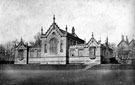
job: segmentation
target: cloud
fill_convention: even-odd
[[[47,30],[52,23],[52,17],[54,13],[56,16],[56,22],[59,26],[60,28],[65,30],[65,26],[68,25],[68,31],[71,32],[72,25],[73,26],[74,26],[76,30],[76,32],[82,39],[86,38],[88,42],[91,37],[91,32],[94,32],[95,37],[97,40],[101,37],[103,43],[105,39],[108,34],[110,42],[118,43],[121,39],[121,35],[124,34],[124,35],[128,35],[130,39],[135,38],[134,28],[135,28],[134,20],[135,16],[135,1],[133,0],[101,0],[69,0],[18,0],[1,0],[0,7],[0,43],[4,43],[10,40],[18,39],[22,36],[26,41],[30,41],[34,39],[33,37],[36,33],[40,31],[40,27],[43,26],[44,28],[44,32]]]

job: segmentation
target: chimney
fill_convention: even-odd
[[[67,24],[65,29],[66,31],[65,36],[67,36],[67,28],[68,30],[67,26]]]
[[[108,45],[108,37],[107,35],[106,42],[107,47]]]
[[[53,23],[55,23],[55,15],[53,15]]]
[[[92,31],[92,33],[92,39],[94,36]]]
[[[76,28],[72,27],[72,32],[73,36],[75,33],[75,29]]]
[[[124,40],[124,35],[122,35],[122,40]]]
[[[126,36],[126,42],[129,43],[128,38],[128,36]]]

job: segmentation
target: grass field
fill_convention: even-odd
[[[25,66],[28,68],[24,68],[24,66],[22,65],[16,65],[18,66],[12,65],[0,65],[1,66],[0,71],[0,85],[135,85],[135,75],[134,66],[132,65],[125,65],[126,69],[124,69],[124,66],[120,65],[98,65],[88,69],[84,69],[88,66],[58,66],[59,65],[53,66],[43,66],[37,65],[39,66],[34,65],[34,66]],[[66,70],[63,69],[67,68],[66,69]],[[70,68],[72,67],[73,69]],[[57,68],[59,67],[59,69]],[[77,69],[74,69],[75,68]]]

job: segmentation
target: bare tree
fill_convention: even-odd
[[[39,31],[34,37],[35,41],[33,41],[29,42],[31,46],[36,47],[41,47],[41,35]]]
[[[14,55],[15,51],[15,44],[18,44],[19,43],[17,39],[15,40],[6,42],[5,44],[0,45],[0,61],[4,63],[10,63],[14,61],[15,53]]]

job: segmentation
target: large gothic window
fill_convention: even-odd
[[[49,43],[50,43],[50,53],[58,54],[57,53],[57,44],[58,42],[56,38],[52,38]]]

